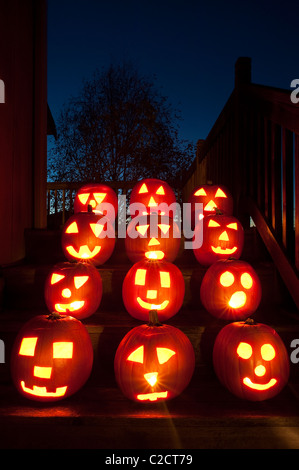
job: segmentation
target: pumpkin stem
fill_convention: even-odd
[[[162,323],[160,323],[158,318],[158,314],[157,310],[150,310],[149,313],[149,326],[162,326]]]
[[[250,325],[253,325],[257,323],[253,320],[254,319],[249,318],[243,323]]]
[[[223,215],[223,213],[220,209],[216,207],[215,210],[216,215]]]
[[[62,318],[58,312],[54,312],[50,313],[47,317],[47,319],[52,320],[57,320]]]

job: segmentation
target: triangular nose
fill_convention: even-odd
[[[149,204],[149,207],[157,206],[157,204],[154,198],[152,197],[151,196],[148,206]]]
[[[157,381],[158,372],[150,372],[152,373],[148,373],[144,374],[144,377],[148,383],[152,386],[154,386]]]
[[[217,204],[212,200],[210,200],[206,205],[204,208],[204,210],[208,211],[212,211],[216,209],[214,208],[217,208]]]
[[[151,238],[148,244],[148,246],[153,246],[160,245],[160,242],[155,238]]]
[[[219,237],[219,240],[225,241],[229,241],[229,239],[228,235],[226,231],[223,231]]]

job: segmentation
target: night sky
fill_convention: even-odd
[[[158,77],[155,83],[163,96],[167,96],[172,106],[180,110],[183,120],[180,127],[180,137],[195,143],[199,139],[206,137],[234,87],[234,64],[239,55],[252,57],[252,82],[288,89],[292,80],[299,77],[298,47],[299,43],[298,10],[294,2],[284,1],[244,1],[158,0],[121,1],[117,0],[48,0],[48,102],[55,120],[57,119],[63,104],[80,90],[83,79],[89,79],[95,70],[127,60],[132,61],[142,74]]]

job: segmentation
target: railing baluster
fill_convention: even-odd
[[[294,155],[295,159],[294,163],[295,173],[295,192],[294,196],[295,200],[295,264],[298,271],[299,271],[299,134],[295,134],[295,153]]]

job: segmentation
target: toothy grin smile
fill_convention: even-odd
[[[25,382],[21,380],[21,386],[24,392],[35,396],[48,397],[60,397],[65,395],[67,388],[67,386],[61,387],[57,387],[55,392],[47,392],[47,391],[46,387],[40,387],[35,385],[34,384],[32,389],[29,388],[25,386]]]
[[[232,249],[228,248],[224,248],[211,246],[213,252],[217,254],[225,254],[229,255],[234,253],[237,249],[237,247],[233,247]]]

